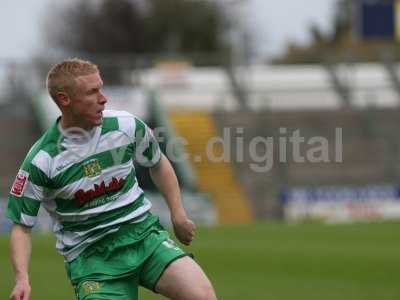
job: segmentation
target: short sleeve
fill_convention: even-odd
[[[34,226],[41,203],[44,199],[45,190],[48,183],[48,179],[41,169],[40,169],[29,161],[24,161],[13,183],[8,199],[8,204],[5,215],[15,223],[30,227]]]
[[[152,130],[141,120],[135,117],[135,130],[134,134],[135,144],[135,160],[141,165],[145,167],[152,167],[156,165],[160,161],[161,157],[161,151],[158,143],[156,139],[153,134]]]

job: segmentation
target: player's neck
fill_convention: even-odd
[[[93,126],[92,126],[78,120],[74,120],[73,118],[70,118],[63,114],[59,122],[61,130],[67,130],[74,127],[77,127],[89,132],[95,127]]]

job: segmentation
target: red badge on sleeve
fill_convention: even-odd
[[[21,197],[25,188],[29,175],[29,173],[23,170],[19,170],[19,171],[16,177],[11,190],[11,194],[18,197]]]

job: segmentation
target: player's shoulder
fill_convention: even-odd
[[[43,171],[48,170],[51,163],[52,157],[56,155],[59,151],[57,145],[57,138],[51,128],[45,132],[31,147],[26,155],[21,168],[28,170],[32,168],[32,166],[39,168]]]
[[[112,110],[105,110],[103,113],[103,132],[112,129],[117,129],[121,131],[128,132],[132,132],[132,130],[134,130],[138,120],[141,121],[137,116],[131,113],[126,111]]]
[[[134,117],[134,115],[126,111],[120,110],[104,110],[103,113],[103,117],[106,118],[112,118],[129,117]]]

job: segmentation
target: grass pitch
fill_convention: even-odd
[[[377,300],[400,299],[400,286],[398,277],[400,273],[400,223],[387,223],[340,225],[307,224],[295,225],[263,223],[243,226],[224,226],[213,228],[205,228],[198,230],[197,240],[187,250],[194,253],[197,260],[205,270],[215,286],[219,299],[226,300],[262,300],[266,299],[283,300],[347,300]],[[54,251],[54,241],[52,237],[41,235],[33,235],[33,252],[30,270],[32,289],[32,300],[63,299],[74,299],[73,293],[65,275],[61,256]],[[8,257],[8,237],[3,235],[0,239],[0,299],[7,299],[13,285],[13,276]],[[142,289],[140,300],[164,299]]]

